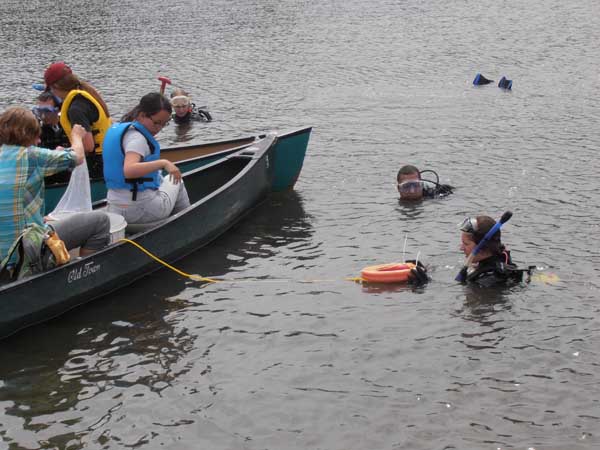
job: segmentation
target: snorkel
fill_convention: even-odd
[[[165,76],[158,76],[157,80],[161,81],[160,94],[164,95],[166,85],[169,84],[171,84],[171,80],[167,77]]]
[[[512,211],[506,211],[490,230],[486,233],[482,239],[473,250],[469,255],[465,263],[465,264],[455,278],[456,281],[463,283],[466,281],[467,277],[468,268],[477,254],[498,231],[499,231],[503,224],[507,222],[512,216]]]

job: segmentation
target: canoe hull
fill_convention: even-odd
[[[300,174],[307,148],[312,128],[308,127],[284,133],[278,133],[274,151],[274,176],[271,190],[275,192],[292,189]],[[207,144],[167,148],[161,150],[161,157],[171,160],[179,167],[182,173],[204,166],[251,145],[259,136],[248,137]],[[53,211],[66,189],[66,184],[46,185],[45,198],[45,207],[46,213]],[[106,198],[107,191],[103,180],[91,180],[91,194],[93,202]]]
[[[273,179],[273,159],[275,138],[268,138],[251,148],[186,174],[185,181],[192,203],[191,207],[169,218],[164,224],[132,237],[135,242],[165,261],[172,262],[205,245],[227,230],[268,196]],[[77,306],[107,294],[163,267],[130,243],[118,242],[93,255],[79,259],[50,271],[0,287],[0,339],[22,329],[57,316]]]

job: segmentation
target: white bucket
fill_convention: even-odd
[[[110,243],[114,243],[120,239],[125,237],[125,231],[127,223],[124,217],[118,214],[108,212],[104,211],[108,215],[110,222]],[[49,221],[50,225],[53,220],[59,221],[67,218],[75,214],[81,214],[79,213],[57,213],[50,216]]]
[[[114,213],[109,213],[105,213],[109,216],[110,222],[110,242],[113,243],[120,239],[125,238],[125,232],[127,225],[125,218],[121,215]]]

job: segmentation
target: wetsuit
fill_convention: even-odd
[[[510,256],[510,252],[503,247],[501,253],[496,255],[491,256],[479,262],[473,270],[469,271],[466,280],[467,283],[472,283],[486,287],[501,284],[510,284],[522,282],[524,272],[529,273],[529,269],[519,269],[513,262]]]
[[[454,188],[452,186],[445,184],[438,184],[423,179],[423,196],[427,198],[442,197],[448,195],[452,193]]]
[[[69,139],[60,125],[53,125],[45,124],[41,126],[41,133],[40,138],[41,142],[39,146],[43,148],[54,149],[59,146],[66,148],[70,147]],[[69,182],[71,172],[68,169],[47,177],[45,179],[46,184],[65,183]]]
[[[194,105],[192,105],[192,110],[188,112],[184,117],[180,117],[173,113],[173,119],[176,124],[185,124],[189,123],[193,121],[204,121],[208,122],[212,121],[212,117],[209,112],[205,110],[199,109]]]

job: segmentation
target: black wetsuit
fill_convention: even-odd
[[[454,188],[452,186],[445,184],[437,184],[433,182],[427,181],[424,180],[423,191],[423,196],[426,198],[442,197],[448,195],[452,193]]]
[[[66,148],[70,148],[70,143],[68,138],[63,129],[60,125],[50,125],[46,124],[41,126],[40,145],[43,148],[54,149],[59,146]],[[68,183],[70,176],[70,170],[66,170],[47,177],[45,179],[46,184],[64,183]]]
[[[176,124],[185,124],[189,123],[193,121],[204,121],[208,122],[212,121],[212,117],[209,112],[205,110],[199,109],[194,105],[192,107],[192,111],[188,112],[184,117],[180,117],[173,113],[173,119]]]
[[[509,251],[503,248],[502,253],[491,256],[479,262],[475,269],[467,274],[466,283],[471,283],[486,287],[501,284],[509,284],[518,283],[523,280],[523,274],[530,269],[519,269],[512,261]]]

